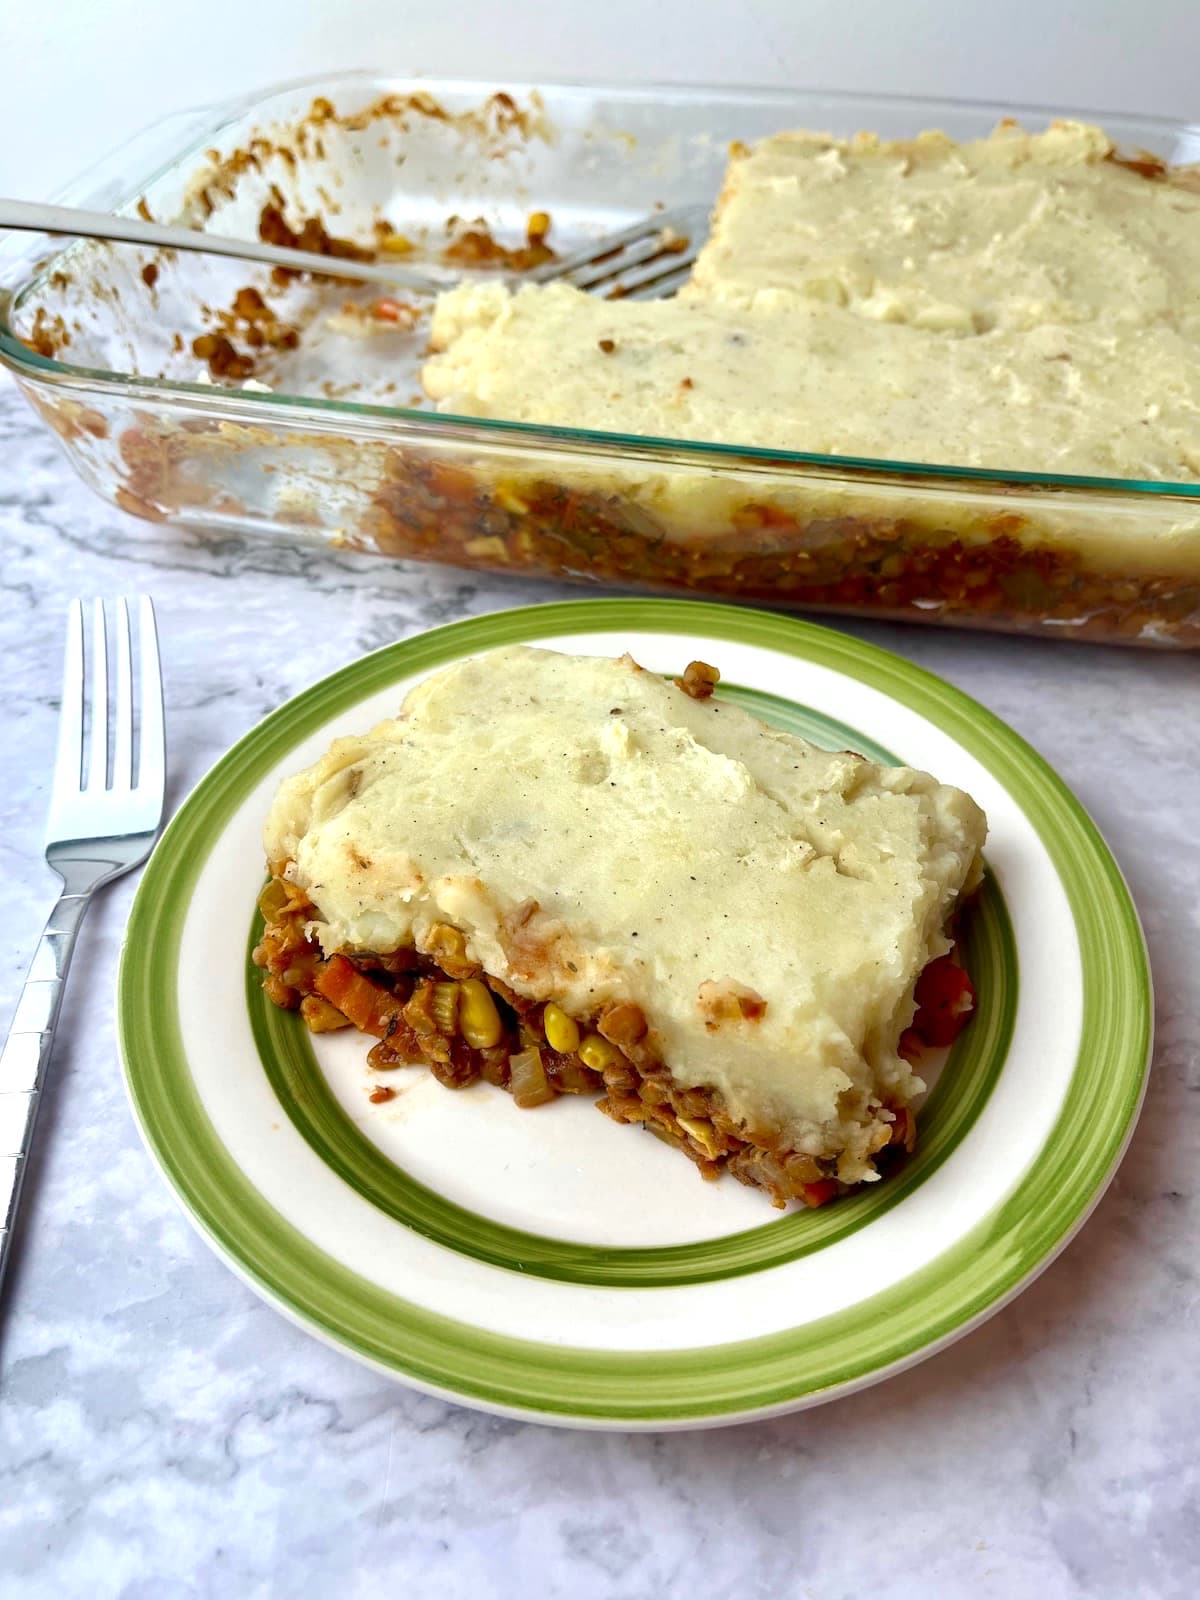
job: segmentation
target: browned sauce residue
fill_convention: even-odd
[[[534,212],[527,223],[525,245],[507,247],[495,239],[484,219],[479,218],[469,221],[453,215],[445,224],[450,240],[441,254],[447,262],[474,268],[496,267],[522,273],[556,258],[556,252],[545,242],[552,223],[546,212]]]
[[[329,257],[361,261],[373,260],[375,252],[342,238],[331,235],[320,217],[309,217],[301,220],[298,229],[291,228],[285,220],[281,206],[269,202],[260,213],[258,229],[259,237],[266,243]]]
[[[191,345],[192,353],[207,364],[213,378],[245,379],[255,371],[255,351],[294,349],[299,343],[299,329],[281,319],[259,290],[251,285],[237,290],[230,308],[213,314],[217,329],[194,338]]]
[[[707,1031],[714,1032],[727,1022],[759,1021],[767,1009],[767,1001],[752,988],[729,979],[719,981],[707,980],[701,984],[697,993],[697,1003]]]
[[[1105,159],[1114,164],[1125,168],[1151,181],[1163,181],[1167,172],[1167,164],[1159,157],[1148,151],[1138,150],[1127,155],[1112,150]]]
[[[191,347],[193,355],[207,364],[209,371],[214,378],[244,379],[252,375],[255,366],[252,356],[238,352],[232,342],[224,333],[210,333],[200,335],[193,339]]]
[[[71,343],[71,336],[62,317],[56,314],[48,314],[44,307],[38,307],[28,337],[24,342],[38,354],[48,359],[52,359]]]
[[[219,198],[233,196],[239,177],[248,170],[261,171],[271,159],[279,159],[294,170],[300,158],[326,159],[325,137],[331,128],[360,133],[379,123],[391,123],[399,132],[406,132],[416,118],[448,123],[476,141],[487,156],[503,155],[515,142],[545,136],[542,107],[534,96],[528,106],[520,106],[505,92],[496,92],[475,108],[451,114],[428,92],[384,95],[357,112],[342,115],[326,97],[315,98],[308,112],[287,137],[256,135],[225,157],[215,148],[206,153],[213,167],[194,200],[204,215],[211,215]]]

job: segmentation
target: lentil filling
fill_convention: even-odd
[[[265,928],[253,954],[267,997],[280,1008],[298,1011],[309,1030],[319,1033],[352,1026],[375,1037],[367,1062],[375,1074],[424,1063],[443,1086],[458,1090],[480,1079],[508,1091],[521,1109],[541,1106],[565,1094],[598,1095],[597,1108],[617,1122],[640,1124],[665,1144],[687,1156],[707,1180],[727,1171],[747,1186],[762,1189],[780,1209],[795,1200],[815,1208],[848,1191],[828,1162],[787,1148],[776,1135],[754,1133],[733,1121],[716,1089],[679,1087],[650,1044],[646,1016],[630,1002],[610,1003],[592,1018],[572,1018],[556,1005],[524,998],[469,959],[462,931],[445,923],[432,929],[426,952],[407,947],[382,954],[336,953],[326,957],[307,930],[318,912],[278,862],[258,901]],[[929,963],[918,985],[916,1014],[900,1045],[907,1059],[950,1043],[972,1015],[974,996],[969,977],[948,955]],[[878,1161],[913,1151],[917,1125],[911,1108],[899,1106],[878,1130]],[[393,1097],[381,1084],[369,1096],[376,1104]]]

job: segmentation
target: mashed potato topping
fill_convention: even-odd
[[[880,460],[1148,480],[1200,479],[1200,188],[1192,169],[1145,174],[1120,163],[1102,129],[1065,121],[1035,135],[1004,125],[987,139],[961,146],[937,132],[899,143],[787,132],[734,152],[708,240],[683,291],[672,301],[599,300],[565,285],[527,286],[514,294],[495,283],[463,285],[439,297],[423,384],[440,408],[450,412],[655,437]]]

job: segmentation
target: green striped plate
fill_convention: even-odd
[[[844,635],[786,617],[678,600],[599,600],[529,608],[455,624],[377,652],[310,689],[273,714],[220,761],[177,815],[147,869],[127,930],[119,993],[121,1046],[132,1104],[150,1150],[205,1236],[258,1291],[309,1329],[392,1376],[488,1409],[579,1425],[667,1428],[791,1410],[875,1381],[948,1343],[1005,1302],[1063,1247],[1103,1191],[1132,1129],[1143,1088],[1150,1044],[1151,986],[1137,917],[1113,859],[1081,807],[1029,746],[969,698],[900,659]],[[919,1151],[895,1176],[831,1207],[782,1215],[732,1181],[704,1185],[674,1153],[573,1099],[527,1114],[485,1084],[451,1095],[420,1070],[400,1074],[396,1100],[370,1105],[360,1037],[308,1036],[296,1019],[265,1003],[250,963],[264,814],[279,777],[318,756],[333,737],[392,713],[412,681],[456,658],[517,640],[585,653],[632,652],[646,667],[669,672],[700,656],[722,668],[722,693],[768,720],[824,744],[923,767],[970,790],[989,812],[988,878],[963,932],[980,1002],[976,1017],[937,1075],[922,1111]]]

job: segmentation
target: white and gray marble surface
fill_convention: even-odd
[[[1031,740],[1084,799],[1122,862],[1146,926],[1158,989],[1158,1044],[1146,1110],[1118,1179],[1078,1241],[1019,1301],[948,1352],[887,1384],[815,1411],[759,1425],[665,1436],[586,1434],[498,1420],[398,1388],[299,1332],[253,1296],[190,1230],[138,1141],[120,1084],[113,1030],[114,964],[134,881],[117,884],[93,908],[78,952],[0,1331],[0,1596],[26,1599],[421,1595],[441,1600],[571,1596],[575,1600],[927,1597],[1192,1600],[1200,1570],[1200,680],[1196,658],[878,625],[853,628],[961,684]],[[227,538],[214,542],[131,520],[85,491],[11,388],[0,389],[0,635],[6,682],[0,809],[4,910],[0,1027],[5,1026],[55,882],[40,860],[43,815],[54,741],[64,606],[73,594],[154,593],[164,646],[174,806],[233,739],[308,682],[373,647],[450,619],[572,591]]]

